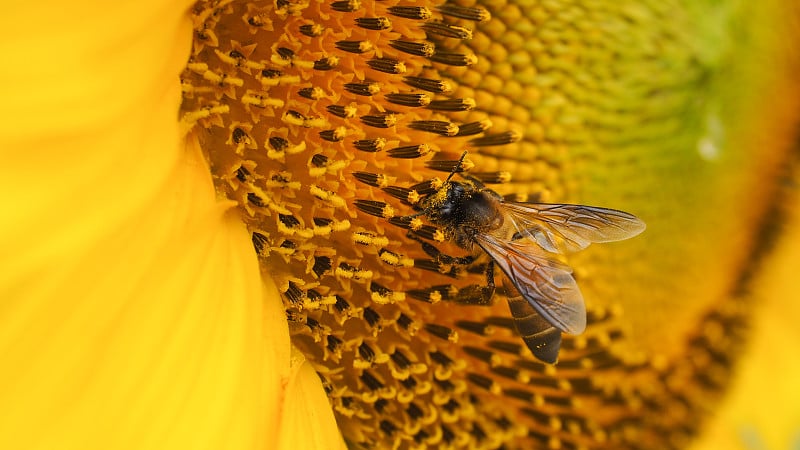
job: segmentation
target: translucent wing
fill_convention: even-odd
[[[506,278],[504,282],[508,295],[508,304],[518,333],[534,356],[542,361],[552,364],[557,361],[561,343],[561,331],[553,326],[539,314],[524,297],[517,292],[517,291]]]
[[[642,232],[646,227],[643,221],[626,212],[605,208],[568,204],[522,203],[504,202],[502,206],[515,227],[519,237],[529,237],[534,240],[547,251],[559,253],[579,251],[592,243],[617,241],[630,238]]]
[[[542,249],[531,240],[525,239],[514,241],[506,241],[487,234],[477,234],[475,239],[479,246],[498,264],[523,298],[548,322],[560,330],[570,334],[579,334],[584,331],[586,324],[586,311],[582,296],[568,266],[547,258]]]

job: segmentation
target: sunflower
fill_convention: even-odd
[[[636,2],[440,2],[284,1],[271,2],[202,1],[195,4],[38,4],[6,11],[1,18],[5,115],[0,140],[5,214],[0,222],[0,337],[2,361],[0,448],[328,448],[345,446],[379,447],[678,448],[688,445],[729,386],[747,336],[769,353],[746,356],[722,419],[773,446],[785,445],[796,426],[796,389],[789,383],[759,384],[763,377],[797,374],[798,367],[786,361],[798,338],[781,314],[798,294],[791,282],[796,233],[780,238],[785,223],[796,223],[796,145],[798,61],[787,44],[798,32],[796,7],[776,1],[757,5]],[[486,305],[470,294],[486,282],[481,268],[430,255],[465,256],[426,222],[414,226],[415,239],[402,219],[441,182],[464,149],[469,152],[462,168],[510,201],[581,202],[633,211],[648,223],[648,233],[634,240],[568,256],[586,300],[590,323],[584,336],[566,337],[556,366],[537,362],[514,333],[501,291]],[[755,394],[780,420],[778,431],[740,405]],[[724,422],[710,427],[710,437],[727,429]]]
[[[293,448],[299,434],[313,447],[341,442],[330,408],[319,408],[328,401],[312,368],[290,349],[288,329],[276,289],[266,279],[263,285],[247,234],[230,201],[217,197],[200,149],[182,136],[178,116],[181,94],[178,78],[191,43],[191,22],[184,6],[169,1],[135,5],[33,5],[8,12],[2,24],[5,59],[2,72],[8,108],[2,130],[4,206],[2,225],[1,339],[2,369],[0,448],[259,448],[270,442]]]

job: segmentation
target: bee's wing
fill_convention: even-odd
[[[529,349],[535,357],[547,363],[554,364],[557,360],[561,343],[561,331],[555,327],[540,315],[522,295],[518,293],[515,287],[509,285],[508,278],[504,282],[508,295],[508,303],[517,331]]]
[[[477,234],[475,239],[479,246],[497,263],[525,300],[548,322],[557,328],[569,334],[579,334],[584,331],[586,324],[586,311],[582,296],[568,266],[547,258],[542,249],[533,241],[526,239],[514,241],[506,241],[489,234]]]
[[[547,251],[560,253],[577,251],[585,248],[592,243],[619,241],[635,236],[642,232],[646,227],[643,221],[626,212],[605,208],[568,204],[524,203],[505,202],[501,205],[507,213],[505,217],[510,217],[519,235],[529,237],[534,240]]]

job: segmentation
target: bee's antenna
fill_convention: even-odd
[[[463,161],[465,158],[468,152],[464,151],[446,179],[445,182],[449,182],[450,180],[454,175],[456,173],[461,169]]]

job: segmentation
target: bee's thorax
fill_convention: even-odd
[[[499,202],[497,195],[487,189],[479,189],[469,182],[446,182],[439,191],[431,196],[424,206],[426,214],[431,222],[444,228],[457,244],[463,247],[468,245],[476,233],[489,231],[500,227],[503,223],[503,218],[499,208]]]

